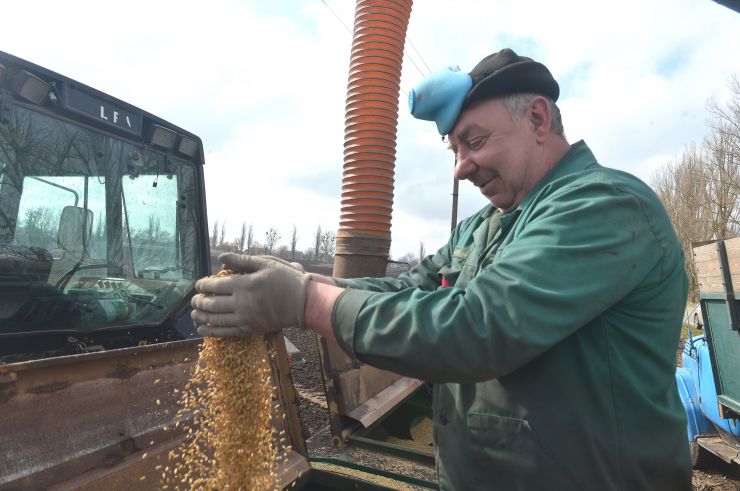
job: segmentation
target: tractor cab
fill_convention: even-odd
[[[0,52],[0,363],[132,346],[194,337],[191,323],[182,322],[195,279],[207,274],[206,235],[202,172],[202,145],[197,137],[121,101],[42,68]]]

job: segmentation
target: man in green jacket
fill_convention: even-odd
[[[484,58],[468,75],[453,71],[420,87],[413,113],[419,117],[434,120],[456,156],[455,175],[476,185],[491,203],[461,223],[441,250],[398,278],[333,279],[304,273],[275,258],[223,255],[224,265],[249,274],[199,280],[192,315],[202,335],[236,335],[303,325],[336,342],[351,356],[370,365],[434,382],[434,441],[440,489],[665,490],[692,489],[685,417],[675,384],[675,355],[687,290],[682,251],[661,202],[645,184],[628,174],[601,166],[583,141],[570,145],[565,139],[556,102],[560,89],[545,66],[506,49]]]

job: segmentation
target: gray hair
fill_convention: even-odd
[[[552,99],[543,95],[531,93],[518,93],[502,97],[502,101],[507,109],[512,120],[517,120],[521,118],[535,97],[540,96],[544,97],[548,101],[552,114],[552,120],[550,129],[553,133],[565,138],[561,115],[558,107]]]

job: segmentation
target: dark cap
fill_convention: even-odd
[[[477,64],[469,74],[473,81],[473,85],[465,99],[464,105],[486,98],[519,93],[533,93],[547,96],[555,102],[559,96],[559,86],[548,69],[542,64],[534,61],[527,57],[519,56],[512,50],[507,48],[487,56]]]

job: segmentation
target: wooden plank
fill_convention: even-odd
[[[402,377],[379,393],[370,398],[359,406],[349,412],[349,416],[359,421],[364,427],[368,427],[383,416],[417,389],[423,382],[419,380],[406,377]]]
[[[693,253],[697,276],[698,287],[700,292],[708,293],[709,292],[719,292],[723,291],[723,287],[720,274],[719,262],[717,258],[716,243],[712,242],[704,245],[693,248]]]
[[[725,290],[724,285],[722,280],[716,241],[692,248],[697,272],[697,278],[700,292],[705,293],[723,293]],[[725,240],[725,248],[727,252],[728,261],[734,290],[740,292],[740,237]]]
[[[270,358],[277,398],[284,413],[284,426],[293,450],[307,459],[308,455],[306,444],[306,433],[299,412],[299,400],[293,383],[282,331],[278,331],[265,336],[269,352],[274,353]]]
[[[347,415],[356,408],[403,376],[367,365],[361,365],[359,368],[346,371],[339,374],[338,381],[339,389],[342,396],[340,403],[340,412]]]
[[[302,475],[310,471],[310,464],[306,457],[290,449],[288,449],[285,456],[278,466],[276,473],[278,478],[277,487],[276,489],[289,489],[288,486],[295,483]]]
[[[331,432],[333,444],[338,447],[343,446],[345,441],[345,425],[346,419],[341,413],[339,407],[342,399],[338,383],[335,383],[334,370],[332,365],[335,360],[331,357],[330,353],[336,343],[329,343],[324,336],[317,336],[318,342],[321,365],[321,370],[329,413],[329,424]],[[345,357],[349,358],[345,353]]]
[[[696,261],[704,261],[711,260],[716,257],[716,243],[712,242],[714,243],[705,244],[701,246],[694,247],[693,250],[694,257]]]
[[[697,437],[697,443],[727,463],[732,463],[733,461],[737,461],[739,454],[738,450],[734,449],[722,441],[720,437]]]

